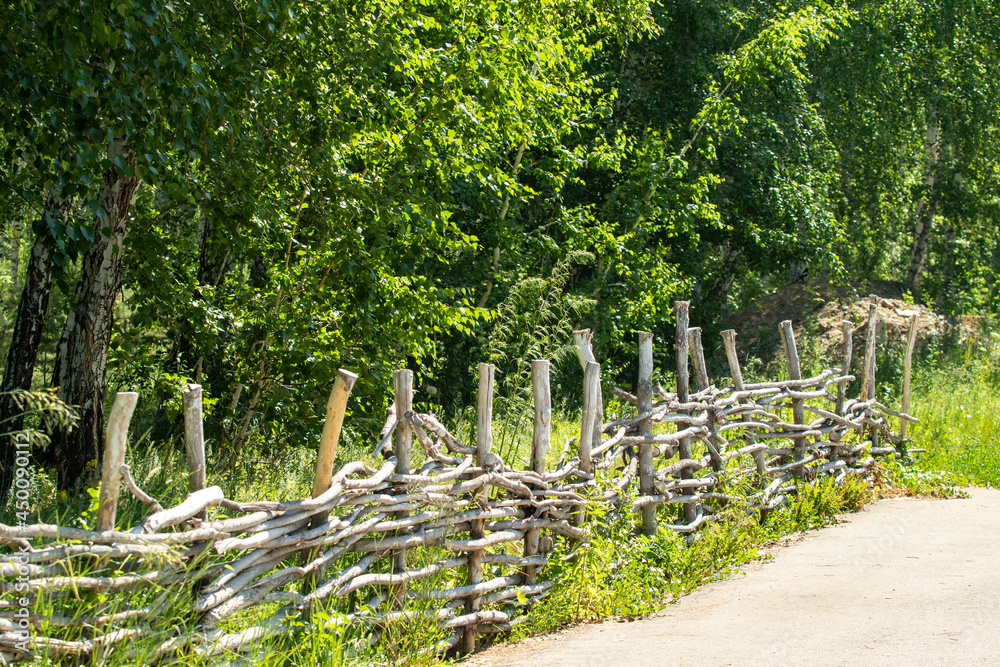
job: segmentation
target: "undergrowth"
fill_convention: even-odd
[[[836,522],[838,514],[859,509],[872,499],[869,481],[849,476],[842,484],[836,486],[830,478],[803,485],[798,498],[770,513],[761,522],[758,512],[744,503],[731,503],[723,517],[702,529],[692,543],[662,524],[654,536],[636,534],[634,517],[630,513],[606,512],[591,515],[592,535],[588,543],[577,546],[573,557],[566,553],[567,544],[561,544],[550,556],[549,575],[557,581],[550,594],[533,609],[529,621],[517,627],[509,637],[513,640],[547,632],[568,623],[612,617],[639,617],[655,612],[701,585],[737,573],[742,565],[761,557],[761,549],[774,543],[783,536]]]
[[[971,339],[960,349],[918,369],[914,379],[914,398],[910,412],[921,420],[911,431],[916,448],[927,449],[924,453],[915,453],[916,464],[910,478],[917,488],[940,481],[949,486],[1000,486],[1000,334],[992,333]]]

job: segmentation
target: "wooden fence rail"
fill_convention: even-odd
[[[700,527],[721,517],[735,480],[748,479],[755,487],[750,506],[765,511],[782,504],[802,480],[867,473],[877,456],[896,455],[903,438],[892,433],[889,418],[917,421],[875,399],[875,306],[866,327],[865,376],[861,398],[849,399],[852,324],[844,323],[844,365],[802,379],[790,321],[780,326],[790,377],[778,382],[745,383],[738,359],[734,331],[722,333],[733,384],[720,389],[709,383],[698,329],[688,328],[688,303],[677,303],[677,391],[653,385],[653,336],[639,333],[637,394],[614,388],[613,394],[637,407],[635,415],[605,422],[598,364],[594,361],[588,330],[575,333],[586,385],[577,451],[549,470],[551,411],[548,361],[533,361],[534,430],[528,468],[515,470],[492,449],[493,366],[480,364],[476,443],[464,444],[431,414],[413,412],[411,371],[395,372],[395,401],[376,449],[386,460],[377,468],[355,460],[334,473],[333,460],[355,374],[341,370],[330,395],[310,499],[234,503],[216,485],[206,487],[198,386],[185,392],[186,433],[192,493],[179,506],[163,509],[136,486],[124,464],[124,442],[135,394],[119,394],[109,424],[98,531],[52,525],[0,526],[4,601],[0,603],[0,651],[9,662],[39,655],[95,655],[116,646],[127,652],[146,623],[167,612],[166,595],[149,594],[141,606],[122,606],[111,598],[137,591],[191,590],[193,623],[140,658],[150,662],[191,650],[208,656],[255,650],[273,637],[294,632],[293,618],[331,599],[352,596],[362,602],[336,623],[360,624],[375,642],[387,626],[427,614],[407,604],[414,599],[433,602],[432,621],[452,633],[437,649],[473,650],[477,636],[508,630],[554,584],[545,567],[558,540],[570,545],[588,539],[587,506],[604,504],[619,511],[633,511],[643,533],[667,529],[693,538]],[[152,512],[137,526],[117,531],[113,518],[120,479]],[[92,616],[74,615],[72,601],[91,590],[109,600]],[[267,603],[268,617],[240,631],[228,630],[232,618]],[[45,595],[68,610],[62,618],[36,613]],[[689,390],[689,359],[693,361],[696,391]],[[657,512],[668,505],[681,505],[678,512]],[[385,446],[394,430],[394,447]]]

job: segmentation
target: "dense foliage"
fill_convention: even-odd
[[[914,297],[951,313],[995,313],[1000,125],[1000,21],[985,0],[852,0],[836,6],[820,2],[534,0],[467,3],[450,0],[303,3],[285,0],[80,2],[21,0],[0,5],[0,208],[4,214],[3,349],[9,349],[1,391],[58,385],[60,398],[81,408],[81,426],[72,434],[56,433],[44,461],[58,469],[63,488],[78,481],[98,454],[106,392],[133,388],[142,394],[142,430],[161,440],[178,432],[177,388],[190,381],[206,385],[210,437],[217,455],[231,459],[317,435],[322,403],[338,366],[360,372],[353,427],[378,429],[392,368],[405,364],[419,372],[420,400],[458,411],[469,399],[469,364],[491,358],[511,377],[506,394],[515,395],[525,355],[557,356],[569,328],[590,326],[609,375],[623,370],[636,329],[672,335],[671,302],[691,297],[701,325],[803,275],[900,281]],[[0,400],[4,429],[20,427],[16,402]],[[0,455],[4,483],[10,468],[7,445]]]

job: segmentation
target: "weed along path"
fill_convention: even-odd
[[[609,622],[578,626],[557,635],[493,649],[469,660],[470,665],[497,667],[623,665],[627,667],[758,665],[1000,665],[1000,490],[971,489],[969,499],[943,500],[896,499],[877,502],[861,512],[845,516],[840,524],[810,533],[788,547],[775,550],[773,559],[746,565],[745,574],[707,585],[652,617],[634,622]]]

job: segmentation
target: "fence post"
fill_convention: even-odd
[[[701,337],[701,327],[689,327],[687,331],[689,351],[691,357],[695,379],[695,385],[698,392],[708,389],[710,385],[704,354]]]
[[[349,396],[359,376],[344,369],[339,369],[326,405],[326,418],[322,432],[315,471],[312,497],[316,498],[326,492],[330,487],[335,459]],[[314,528],[327,520],[329,512],[323,512],[313,516],[311,524]]]
[[[800,364],[791,320],[786,320],[781,323],[779,328],[786,358],[788,365],[789,378],[794,381],[802,379]],[[800,398],[792,398],[793,419],[795,425],[802,425],[804,421],[804,401]],[[798,461],[804,459],[807,443],[807,439],[800,437],[792,438],[795,448],[794,460]],[[797,477],[803,476],[804,470],[802,466],[794,469]]]
[[[865,369],[865,374],[862,389],[862,401],[867,403],[874,400],[875,394],[876,354],[877,313],[877,296],[871,294],[867,329],[866,334]],[[870,431],[870,441],[872,447],[878,447],[880,440],[878,428],[871,426]],[[862,426],[860,434],[864,435],[864,426]]]
[[[592,444],[597,433],[597,442],[600,443],[600,431],[596,424],[598,420],[600,388],[600,365],[593,362],[588,362],[585,367],[584,380],[584,391],[581,424],[581,430],[578,449],[579,469],[582,473],[589,475],[592,471],[591,458]],[[586,510],[585,505],[579,504],[576,509],[574,516],[575,523],[579,526],[584,524],[586,517]]]
[[[877,303],[877,297],[871,294],[866,338],[865,373],[862,389],[862,401],[872,401],[875,396],[876,344],[877,316],[878,318]]]
[[[394,386],[394,399],[395,411],[398,421],[395,432],[395,451],[396,461],[395,470],[396,474],[409,474],[410,458],[412,438],[412,429],[409,422],[405,417],[408,413],[412,412],[412,390],[413,372],[407,369],[400,369],[393,372]],[[406,553],[404,549],[399,549],[393,554],[392,567],[393,573],[402,573],[406,571]],[[404,600],[406,585],[402,583],[393,587],[391,597],[395,605],[401,606]],[[407,512],[398,512],[393,514],[397,518],[404,518]]]
[[[584,380],[584,390],[581,432],[579,443],[580,470],[585,473],[591,473],[591,452],[595,434],[601,432],[595,429],[595,424],[598,419],[600,388],[600,365],[593,362],[588,362],[585,367]],[[598,438],[597,443],[601,443]]]
[[[653,333],[639,331],[638,335],[639,357],[639,371],[636,395],[638,399],[638,412],[640,417],[647,416],[639,425],[639,435],[650,439],[653,434],[652,423],[648,417],[652,411],[653,340]],[[654,464],[651,442],[639,443],[639,462],[638,466],[640,494],[646,496],[655,495],[654,478]],[[647,535],[655,535],[657,528],[657,509],[655,505],[646,505],[641,508],[642,532]]]
[[[121,481],[121,468],[124,462],[129,424],[137,402],[138,394],[134,392],[118,392],[107,423],[105,442],[105,450],[102,465],[98,515],[96,525],[97,531],[114,530],[116,513]]]
[[[573,335],[578,359],[582,370],[586,373],[587,363],[596,363],[596,359],[593,353],[592,346],[592,340],[593,336],[590,329],[574,330]],[[594,422],[593,430],[592,443],[600,444],[602,438],[604,417],[603,410],[603,398],[601,385],[598,384],[596,401],[597,409],[597,416]]]
[[[686,404],[689,400],[689,382],[688,339],[687,332],[689,321],[689,312],[690,304],[687,300],[674,302],[676,330],[675,335],[677,398],[678,402]],[[680,460],[687,460],[692,459],[691,438],[687,437],[680,440],[678,446]],[[689,524],[697,519],[697,503],[683,503],[684,522]],[[690,468],[683,468],[680,473],[682,479],[693,479],[693,473]],[[678,430],[685,428],[684,423],[678,423]],[[690,413],[686,410],[680,410],[681,413]],[[686,426],[691,426],[689,421]]]
[[[745,385],[742,374],[740,363],[738,359],[735,340],[736,336],[735,330],[731,329],[721,332],[729,366],[734,385],[735,391],[740,392],[745,391]],[[757,471],[762,481],[766,478],[766,459],[763,451],[756,451],[753,455]],[[757,444],[752,426],[746,433],[747,442],[751,445]],[[747,422],[752,420],[745,413],[740,420]],[[740,399],[740,404],[747,404],[747,399]]]
[[[551,402],[549,372],[550,365],[548,360],[533,360],[531,367],[531,378],[534,409],[534,420],[531,457],[528,470],[544,475],[547,455],[550,448],[551,434]],[[525,533],[523,554],[526,559],[538,554],[541,529],[531,528]],[[534,585],[537,580],[537,566],[530,565],[524,568],[524,581],[526,585]]]
[[[911,317],[906,350],[904,358],[904,372],[901,411],[904,414],[908,414],[910,403],[911,380],[912,368],[912,357],[915,346],[917,330],[917,321],[920,314],[914,314]],[[905,447],[906,434],[907,430],[907,420],[901,417],[900,422],[900,441],[902,446]]]
[[[841,376],[850,376],[853,351],[853,332],[854,326],[852,322],[844,320],[841,324],[844,349],[841,370]],[[835,408],[835,414],[840,417],[844,417],[844,406],[846,398],[846,380],[838,381],[837,397]],[[831,449],[831,460],[840,456],[838,444],[842,438],[839,430],[834,430],[831,434],[831,440],[834,444]]]
[[[485,466],[492,444],[492,416],[495,366],[481,362],[478,366],[479,374],[479,382],[477,408],[476,454],[477,466],[481,468]],[[483,549],[468,552],[468,572],[467,583],[471,586],[481,583],[482,571]],[[465,626],[462,639],[463,653],[474,652],[477,628],[476,623]],[[484,519],[472,519],[470,527],[470,539],[475,540],[484,538]],[[466,614],[472,614],[479,610],[481,596],[473,594],[466,599],[465,608]]]
[[[358,376],[344,369],[339,369],[325,408],[325,420],[320,441],[314,475],[314,482],[311,497],[315,498],[328,491],[331,484],[334,464],[340,435],[346,411],[346,404]],[[302,591],[307,594],[314,590],[317,582],[321,580],[324,570],[321,568],[306,575],[302,584]],[[310,528],[315,528],[326,522],[329,516],[329,510],[313,515],[310,521]],[[301,552],[307,565],[320,550],[318,546]],[[307,617],[312,615],[312,606],[305,610]]]
[[[706,391],[710,386],[710,382],[705,361],[700,327],[688,327],[687,332],[690,355],[693,362],[696,388],[698,392]],[[716,472],[721,472],[724,466],[721,457],[715,447],[714,438],[716,433],[715,408],[706,408],[707,428],[709,432],[707,440],[709,453],[711,457],[713,468]]]
[[[189,473],[189,487],[192,492],[205,488],[206,474],[206,461],[204,447],[203,422],[203,393],[202,386],[197,384],[190,384],[182,393],[184,411],[185,433],[185,443]]]

